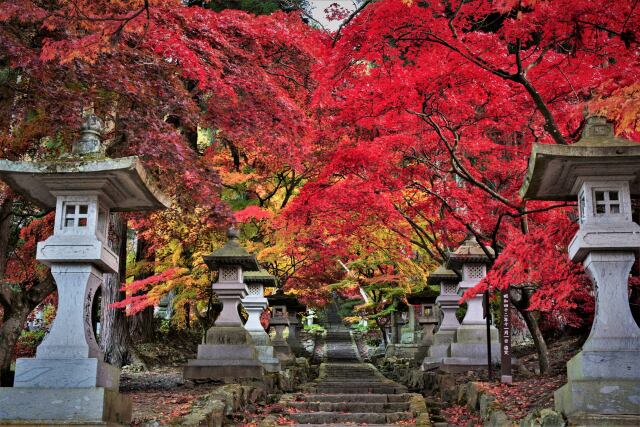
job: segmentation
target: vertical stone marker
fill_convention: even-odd
[[[48,239],[38,243],[36,259],[50,267],[58,289],[58,306],[56,316],[49,333],[38,347],[35,359],[17,359],[14,388],[0,388],[0,424],[76,424],[81,425],[112,424],[129,424],[131,417],[131,401],[118,393],[120,370],[105,362],[93,331],[92,312],[95,295],[103,280],[103,273],[115,273],[118,269],[119,259],[108,243],[109,213],[113,211],[136,211],[160,209],[170,205],[169,200],[152,185],[137,157],[105,159],[100,139],[102,123],[96,115],[88,115],[81,129],[81,139],[73,144],[72,156],[51,162],[14,162],[0,159],[0,177],[16,191],[43,208],[55,208],[54,234]]]
[[[258,353],[258,358],[264,367],[265,371],[273,373],[281,371],[280,361],[274,355],[274,349],[269,336],[266,332],[261,323],[260,318],[263,312],[268,306],[268,301],[264,296],[264,286],[275,286],[275,278],[264,270],[254,272],[248,272],[244,274],[244,280],[247,285],[248,293],[246,297],[242,300],[242,304],[248,314],[248,318],[244,326],[251,336]]]
[[[500,296],[501,302],[501,328],[500,332],[501,342],[501,383],[512,384],[513,380],[512,375],[511,327],[511,308],[509,292],[508,289],[501,292]]]
[[[477,294],[467,301],[467,311],[461,325],[457,328],[454,339],[450,345],[449,356],[444,358],[441,369],[451,372],[465,371],[471,369],[479,369],[487,367],[488,358],[486,320],[483,316],[483,294]],[[486,270],[489,259],[473,236],[471,237],[452,253],[449,258],[448,267],[460,271],[463,279],[458,285],[458,294],[462,295],[466,291],[476,286],[486,275]],[[491,344],[491,363],[496,364],[500,359],[497,328],[491,326],[490,330]]]
[[[218,271],[218,280],[213,285],[213,289],[224,306],[214,325],[207,331],[205,343],[198,346],[197,359],[188,361],[183,374],[185,379],[200,380],[216,380],[231,382],[241,379],[261,379],[264,374],[263,366],[258,359],[257,352],[250,334],[243,326],[238,310],[241,300],[249,293],[243,277],[244,271],[259,271],[257,260],[239,245],[237,229],[230,228],[227,235],[229,240],[223,247],[204,257],[205,262],[211,271]]]
[[[568,383],[555,392],[556,408],[564,413],[571,421],[581,425],[640,425],[640,331],[631,314],[628,298],[628,277],[640,245],[640,226],[632,220],[631,197],[640,195],[640,143],[614,137],[612,124],[600,117],[588,118],[581,140],[574,144],[566,146],[534,144],[527,176],[521,192],[524,199],[555,200],[577,200],[579,209],[579,229],[569,246],[569,255],[573,261],[582,262],[594,286],[596,302],[595,316],[590,334],[581,351],[567,363]]]
[[[439,368],[442,362],[443,358],[447,356],[450,345],[460,324],[456,316],[460,298],[457,293],[457,285],[459,278],[455,272],[441,265],[435,271],[431,273],[428,280],[428,284],[433,285],[440,285],[440,295],[435,299],[443,314],[443,316],[438,328],[433,338],[433,342],[429,349],[421,367],[422,370],[430,370]]]

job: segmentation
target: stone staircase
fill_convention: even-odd
[[[343,324],[335,309],[330,307],[328,311],[328,322],[325,340],[325,362],[320,365],[318,379],[303,386],[302,392],[283,396],[281,402],[287,409],[289,418],[300,427],[311,427],[323,425],[339,426],[368,425],[374,427],[395,426],[400,422],[410,420],[417,416],[421,407],[426,410],[422,396],[408,393],[406,387],[386,378],[372,365],[359,361],[357,349],[349,331]]]
[[[385,378],[373,365],[361,363],[339,363],[331,362],[321,364],[319,379],[304,386],[304,393],[289,395],[283,403],[289,410],[289,418],[301,426],[356,424],[379,425],[389,425],[414,418],[416,414],[411,409],[410,399],[415,395],[408,393],[405,387]]]

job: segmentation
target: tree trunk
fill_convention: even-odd
[[[537,352],[538,352],[540,373],[542,375],[549,373],[550,365],[547,345],[538,324],[537,317],[534,313],[528,310],[520,311],[530,332],[532,335]]]
[[[12,385],[13,379],[10,370],[14,349],[29,315],[43,300],[55,290],[55,283],[50,273],[47,278],[31,286],[28,290],[14,291],[9,290],[3,283],[0,283],[0,300],[3,310],[3,321],[0,327],[0,383],[3,387]]]
[[[129,324],[131,336],[134,342],[151,342],[154,338],[154,324],[153,319],[154,311],[154,307],[148,307],[140,312],[129,317]]]
[[[0,207],[0,279],[4,278],[7,265],[9,250],[9,245],[11,222],[12,218],[13,200],[7,199]]]
[[[154,307],[148,307],[142,311],[129,317],[129,325],[131,337],[134,342],[149,342],[154,340],[154,324],[153,320],[154,312]],[[146,242],[141,237],[137,237],[135,245],[136,257],[136,263],[144,260],[147,247]],[[150,273],[134,275],[134,280],[140,280],[148,277]]]
[[[119,273],[104,275],[102,298],[102,322],[101,345],[105,354],[105,361],[119,367],[129,363],[133,360],[131,348],[132,342],[129,332],[128,321],[124,310],[111,308],[111,304],[121,301],[125,295],[120,289],[121,285],[121,278],[125,278],[126,270],[126,222],[119,214],[111,214],[111,222],[114,236],[113,249],[119,256]]]
[[[519,312],[522,316],[533,338],[538,355],[539,361],[540,374],[544,375],[548,373],[550,368],[548,349],[545,341],[539,326],[536,314],[528,309],[530,302],[530,297],[533,292],[533,289],[526,289],[511,286],[510,298],[513,305]]]
[[[13,385],[13,375],[10,369],[13,357],[14,348],[18,340],[29,315],[32,310],[24,304],[14,303],[11,308],[4,307],[3,323],[0,327],[0,386],[8,387]]]
[[[381,336],[384,344],[385,349],[386,348],[388,344],[388,337],[387,337],[385,325],[384,325],[379,321],[379,317],[375,319],[376,324],[381,332]]]

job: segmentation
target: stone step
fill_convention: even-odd
[[[308,384],[313,387],[336,388],[344,387],[355,388],[359,387],[368,390],[377,387],[385,388],[402,389],[406,390],[405,386],[390,381],[386,382],[380,381],[350,381],[346,380],[340,381],[332,381],[320,380],[320,381]],[[384,394],[388,392],[380,391],[376,393]],[[366,391],[363,393],[371,393]]]
[[[289,418],[295,422],[305,424],[322,424],[341,423],[374,424],[387,424],[412,419],[414,414],[407,412],[383,413],[354,413],[316,412],[310,412],[308,413],[290,413]]]
[[[402,386],[380,386],[380,385],[369,387],[352,387],[346,384],[340,387],[336,386],[331,386],[329,387],[320,385],[307,387],[306,390],[311,393],[322,394],[371,394],[398,394],[407,392],[407,388]]]
[[[296,395],[297,401],[312,402],[328,402],[332,403],[349,402],[361,402],[384,403],[388,402],[392,403],[403,402],[408,402],[412,394],[300,394]]]
[[[375,387],[396,387],[401,388],[405,386],[391,382],[373,381],[320,381],[316,383],[315,382],[315,386],[330,387],[342,387],[347,386],[352,388],[359,387],[369,389]]]
[[[333,424],[294,424],[290,427],[345,427],[354,427],[354,425],[352,424],[335,424],[331,423]],[[366,426],[371,427],[398,427],[398,425],[396,424],[369,424]]]
[[[349,413],[353,412],[362,413],[377,413],[404,412],[409,410],[409,402],[378,402],[362,401],[360,402],[340,402],[336,403],[326,402],[291,402],[288,406],[299,411],[312,412],[336,412]]]

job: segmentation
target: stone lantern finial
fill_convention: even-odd
[[[598,116],[593,116],[588,118],[587,118],[585,127],[582,135],[583,138],[598,137],[613,137],[614,133],[614,128],[613,124],[608,121],[606,117]]]
[[[83,155],[100,153],[102,150],[101,137],[103,129],[103,123],[101,119],[94,114],[89,114],[85,116],[84,121],[81,127],[81,136],[79,140],[73,143],[72,148],[72,154]]]

